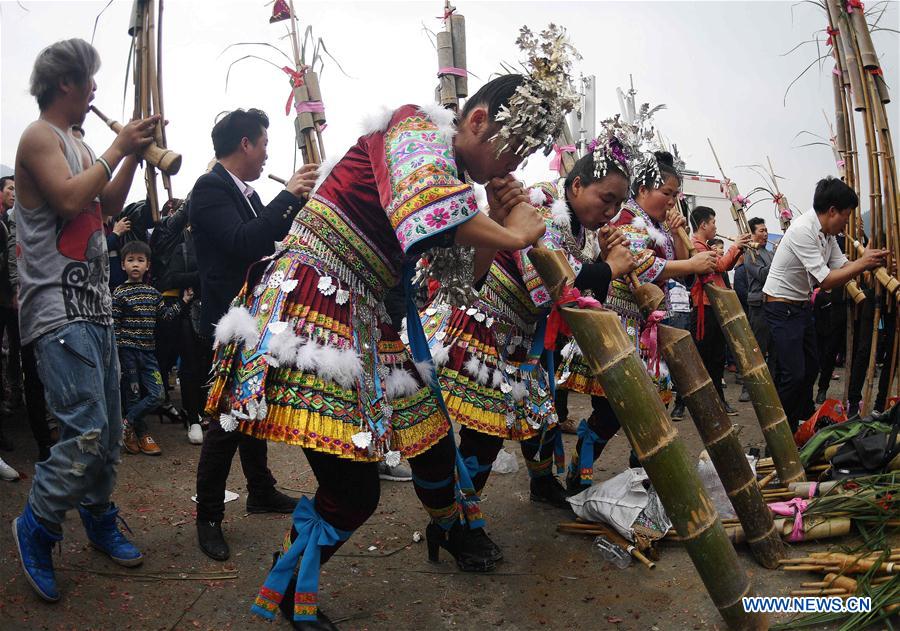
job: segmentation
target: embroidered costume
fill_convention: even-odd
[[[671,235],[651,218],[634,200],[630,198],[623,206],[620,212],[610,225],[616,227],[627,239],[630,250],[637,258],[636,274],[641,283],[653,282],[661,287],[666,297],[664,318],[668,316],[668,286],[660,277],[667,261],[675,259],[674,242]],[[666,364],[659,356],[651,357],[649,351],[641,341],[641,335],[648,326],[632,296],[631,288],[624,279],[615,279],[612,284],[604,306],[614,311],[619,315],[626,332],[647,368],[648,373],[656,384],[663,402],[667,404],[672,399],[671,382]],[[596,396],[605,396],[603,389],[584,361],[577,344],[574,340],[563,348],[563,357],[558,373],[559,388]]]
[[[414,106],[407,105],[394,112],[386,129],[361,138],[334,168],[296,218],[280,252],[251,270],[246,286],[216,330],[219,349],[208,410],[224,412],[223,421],[252,436],[298,445],[357,461],[417,456],[447,434],[447,421],[388,318],[382,302],[385,291],[399,282],[402,262],[435,245],[452,241],[453,229],[478,212],[473,189],[458,178],[451,143],[452,134]]]

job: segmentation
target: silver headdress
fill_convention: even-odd
[[[573,83],[571,76],[573,62],[581,58],[580,53],[568,42],[564,28],[551,24],[536,37],[528,27],[522,26],[516,45],[528,56],[524,64],[524,80],[506,105],[502,106],[496,116],[496,121],[502,123],[502,127],[494,137],[500,140],[498,154],[512,148],[517,155],[527,156],[542,147],[548,155],[565,123],[565,116],[578,106],[580,100]]]
[[[627,123],[634,128],[635,139],[640,155],[636,160],[636,164],[633,175],[633,181],[655,189],[662,186],[664,182],[655,153],[664,149],[656,133],[652,119],[655,113],[666,107],[665,105],[659,105],[651,108],[648,103],[644,103],[637,112],[632,111]]]

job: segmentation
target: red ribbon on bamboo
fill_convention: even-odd
[[[289,115],[291,107],[294,101],[294,89],[303,85],[305,73],[309,66],[302,66],[299,71],[293,69],[287,66],[282,67],[282,69],[287,75],[289,75],[292,88],[285,107],[285,114]]]
[[[712,281],[715,274],[708,274],[699,277],[694,283],[691,288],[690,294],[693,305],[697,307],[696,332],[696,338],[698,341],[704,339],[705,329],[705,313],[704,300],[705,294],[702,286]]]
[[[864,3],[860,0],[848,0],[846,7],[847,13],[852,14],[854,9],[858,9],[862,12],[864,12]]]
[[[560,334],[568,337],[573,334],[562,316],[560,307],[575,306],[580,308],[597,309],[603,308],[601,303],[594,298],[581,296],[580,292],[575,287],[565,286],[558,300],[555,301],[548,317],[545,331],[544,344],[545,349],[552,351],[556,349],[556,342]]]
[[[839,34],[839,29],[833,29],[830,25],[826,27],[826,32],[828,36],[826,41],[826,45],[831,46],[833,45],[833,36]]]

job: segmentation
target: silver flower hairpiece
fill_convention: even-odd
[[[526,54],[524,80],[506,105],[502,106],[496,116],[496,121],[503,124],[494,138],[500,140],[498,154],[512,148],[517,155],[528,156],[542,146],[548,154],[565,124],[565,116],[579,105],[579,96],[575,90],[571,76],[573,62],[582,58],[575,48],[569,43],[564,28],[551,24],[537,36],[525,25],[521,29],[515,44]]]

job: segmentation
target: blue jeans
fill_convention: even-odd
[[[95,514],[105,513],[109,509],[110,497],[116,481],[116,467],[120,459],[122,433],[119,384],[119,367],[113,327],[80,321],[65,325],[38,338],[34,343],[34,349],[38,375],[44,386],[48,411],[58,420],[60,436],[46,461],[37,462],[29,500],[34,512],[43,522],[58,525],[63,522],[66,512],[80,504]]]
[[[126,412],[125,417],[139,438],[148,433],[145,418],[146,414],[161,405],[164,399],[161,375],[156,357],[154,352],[132,348],[120,347],[118,351],[122,372],[122,385],[125,395]],[[145,394],[141,397],[142,388]]]
[[[666,319],[663,323],[674,328],[685,330],[690,330],[690,324],[691,312],[676,312],[672,311],[670,317]]]

